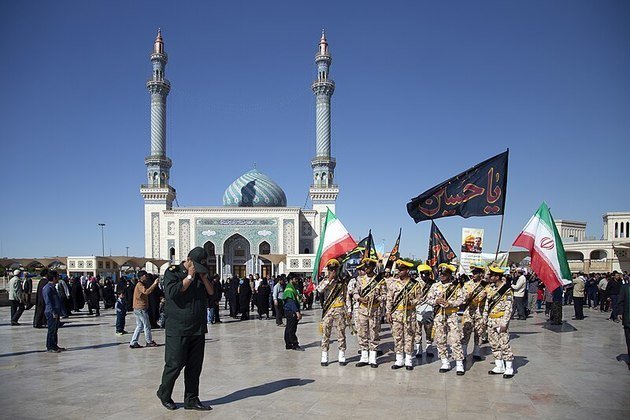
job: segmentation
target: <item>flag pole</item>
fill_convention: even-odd
[[[495,255],[495,258],[493,262],[496,262],[498,258],[498,253],[499,253],[502,235],[503,224],[504,220],[504,214],[502,214],[502,218],[501,219],[499,235],[497,247]]]
[[[501,220],[500,227],[498,242],[496,251],[495,256],[494,262],[496,262],[498,258],[498,253],[499,253],[502,236],[503,225],[504,221],[505,210],[505,206],[507,202],[507,184],[508,169],[508,165],[506,162],[506,173],[504,174],[505,180],[505,185],[503,193],[504,194],[506,195],[506,198],[504,202],[504,206]],[[509,148],[507,148],[506,151],[508,154],[508,164],[509,162]]]

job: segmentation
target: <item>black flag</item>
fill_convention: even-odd
[[[456,256],[452,249],[438,228],[436,224],[432,221],[429,243],[428,258],[428,263],[435,271],[440,263],[450,263]]]
[[[399,257],[400,256],[399,247],[402,229],[400,228],[398,237],[393,248],[392,249],[386,263],[385,269],[389,269],[391,270],[393,268],[394,264]]]
[[[508,161],[509,148],[508,150],[487,160],[432,188],[411,200],[407,205],[407,211],[416,223],[425,220],[457,215],[462,217],[499,215],[503,215],[506,194]]]
[[[376,256],[376,251],[374,247],[374,243],[373,238],[371,233],[371,229],[370,228],[369,232],[365,246],[365,247],[362,258],[375,258]]]
[[[361,259],[368,255],[368,248],[369,250],[369,256],[372,258],[377,259],[377,255],[372,235],[370,229],[369,235],[358,242],[356,247],[345,255],[342,260],[343,263],[351,259]]]

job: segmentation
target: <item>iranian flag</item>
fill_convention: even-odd
[[[357,244],[333,212],[328,209],[322,231],[314,266],[313,279],[317,279],[318,274],[322,271],[323,267],[330,259],[339,257],[355,248]]]
[[[533,270],[551,292],[563,285],[562,279],[570,281],[572,277],[567,261],[564,247],[551,214],[547,205],[543,202],[535,214],[529,221],[523,230],[512,245],[525,248],[529,250],[531,258],[531,266]]]

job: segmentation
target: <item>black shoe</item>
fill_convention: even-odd
[[[329,363],[327,362],[322,362],[320,363],[322,367],[327,367]]]
[[[400,365],[400,366],[395,364],[391,366],[391,369],[396,370],[401,368],[405,366]]]
[[[405,366],[406,370],[410,371],[414,369],[414,367],[412,366]]]
[[[515,375],[511,374],[503,374],[503,378],[508,379],[513,377]]]
[[[129,346],[129,347],[134,349],[141,348],[143,347],[137,343],[135,343]]]
[[[339,365],[341,366],[345,366],[349,363],[346,361],[344,362],[339,362]]]
[[[374,368],[378,368],[378,364],[374,363],[369,365],[371,366],[369,367]]]
[[[199,401],[197,401],[197,402],[191,405],[184,405],[184,409],[189,410],[207,411],[212,410],[212,407],[208,405],[204,405]]]
[[[463,376],[465,373],[465,371],[457,371],[456,374],[458,376]]]
[[[21,325],[17,322],[11,322],[11,325],[14,326],[18,326]]]
[[[359,362],[354,366],[359,367],[363,367],[368,365],[368,363],[366,362]]]
[[[177,406],[171,398],[170,400],[166,401],[161,401],[161,404],[166,408],[169,410],[176,410],[177,408]]]
[[[305,349],[298,345],[296,345],[292,347],[292,350],[301,351],[305,351]]]
[[[439,371],[439,373],[445,373],[450,371],[452,369],[450,368],[446,369],[440,368]]]
[[[55,349],[48,349],[47,352],[50,353],[59,353],[62,351]]]
[[[287,350],[291,350],[294,348],[291,346],[286,346],[285,344],[285,349]]]

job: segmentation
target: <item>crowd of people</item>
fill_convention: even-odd
[[[535,274],[514,266],[511,271],[496,267],[471,266],[472,275],[457,275],[457,267],[450,264],[440,264],[437,273],[424,263],[416,267],[404,260],[398,260],[394,266],[385,270],[375,260],[365,258],[352,276],[342,271],[339,262],[333,259],[326,264],[327,270],[315,284],[310,277],[297,274],[270,276],[250,275],[244,279],[236,276],[221,281],[218,275],[210,275],[204,263],[197,266],[198,294],[203,294],[203,325],[221,323],[220,304],[232,319],[242,321],[253,319],[275,320],[276,325],[285,327],[284,341],[286,350],[302,350],[296,333],[303,310],[312,310],[314,302],[319,302],[322,312],[321,366],[328,366],[331,333],[337,329],[338,364],[346,366],[346,329],[356,332],[361,356],[356,366],[378,367],[380,332],[382,323],[390,323],[394,343],[395,361],[391,368],[413,370],[415,358],[439,356],[441,373],[451,370],[448,353],[455,360],[456,375],[465,375],[468,344],[473,339],[472,360],[481,360],[481,346],[489,342],[496,365],[489,373],[511,378],[514,374],[513,356],[509,343],[508,325],[511,319],[524,320],[543,309],[551,324],[562,324],[562,305],[574,305],[575,320],[584,319],[584,306],[605,313],[611,321],[620,322],[621,314],[630,351],[630,330],[628,308],[629,278],[627,273],[576,273],[571,282],[550,292]],[[152,336],[152,329],[165,328],[168,318],[168,278],[177,275],[192,282],[194,278],[182,277],[194,270],[191,262],[187,268],[183,264],[170,267],[163,279],[143,270],[115,281],[87,275],[69,277],[47,269],[41,271],[36,296],[33,303],[33,277],[26,272],[15,270],[9,284],[9,299],[11,303],[11,325],[18,325],[23,312],[34,307],[33,328],[48,328],[46,347],[48,352],[58,353],[66,349],[58,345],[58,331],[63,319],[76,314],[99,316],[101,309],[114,309],[116,314],[115,334],[124,336],[127,313],[133,312],[136,325],[129,344],[132,349],[145,347],[138,342],[143,332],[146,347],[158,347]],[[167,399],[160,397],[166,407],[172,409]]]

